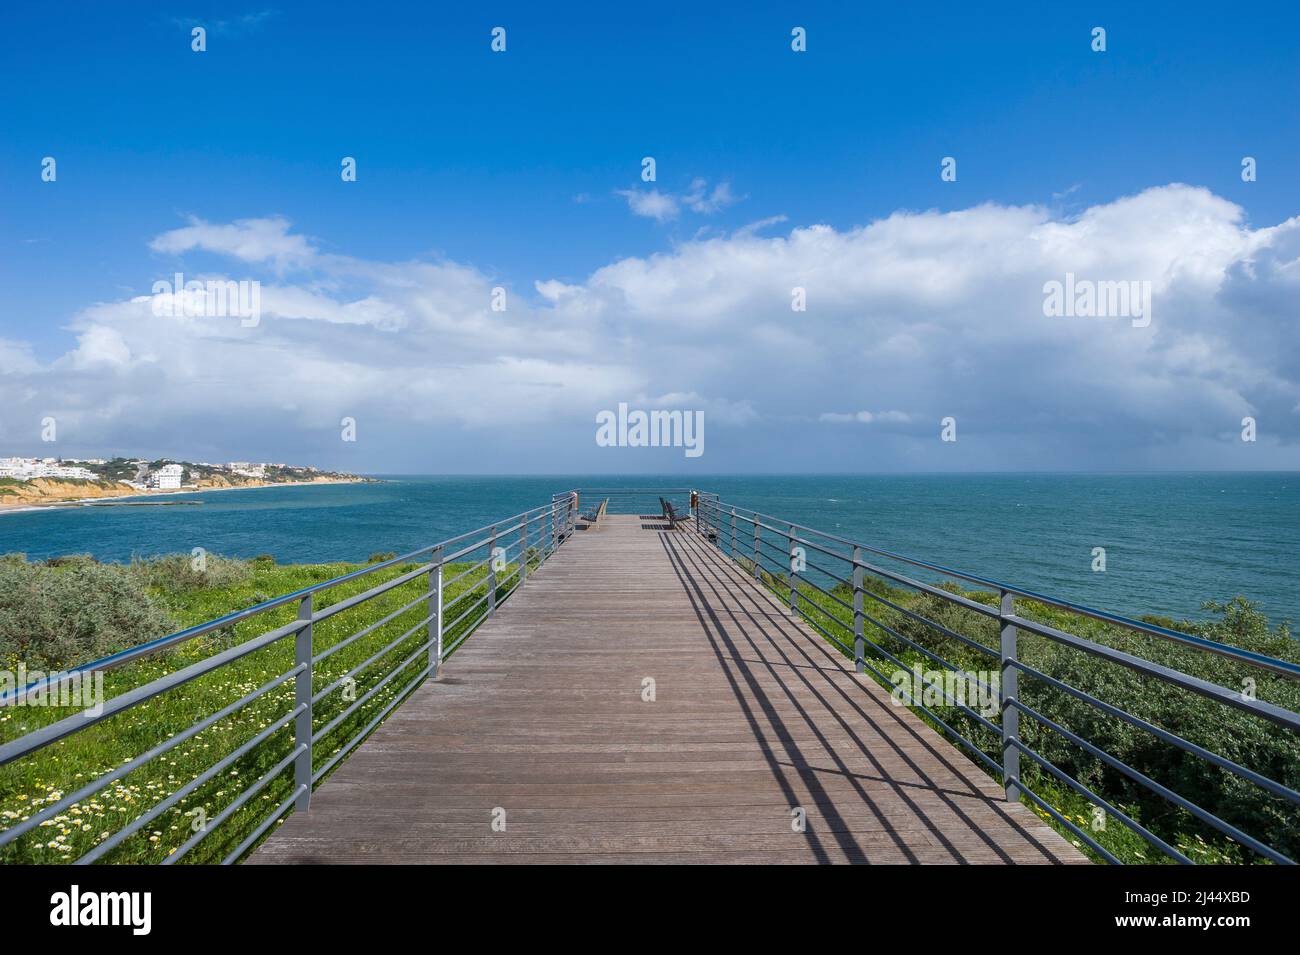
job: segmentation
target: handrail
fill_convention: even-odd
[[[665,496],[683,498],[692,493],[692,489],[684,487],[649,488],[635,487],[578,487],[574,491],[582,501],[603,500],[606,514],[635,509],[644,513],[641,509],[643,504],[647,509],[652,507],[657,514],[659,507],[658,497]]]
[[[639,495],[654,494],[665,494],[669,493],[682,494],[690,493],[692,489],[687,487],[651,488],[634,488],[614,487],[610,488],[594,487],[584,487],[576,489],[579,493],[588,495],[595,494],[635,494]]]
[[[997,697],[1002,722],[997,727],[952,697],[943,686],[921,677],[921,687],[895,687],[902,697],[1002,778],[1007,800],[1026,798],[1108,862],[1121,860],[1029,788],[1019,771],[1021,754],[1177,862],[1193,861],[1134,819],[1029,747],[1021,738],[1018,725],[1021,713],[1145,789],[1271,862],[1295,864],[1288,856],[1116,758],[1019,699],[1018,676],[1035,680],[1279,798],[1300,807],[1300,792],[1021,662],[1018,656],[1017,633],[1025,631],[1245,712],[1300,736],[1300,713],[1020,615],[1014,604],[1018,597],[1217,656],[1288,679],[1300,678],[1300,665],[1164,627],[1154,625],[879,548],[727,502],[716,495],[699,492],[696,519],[699,536],[779,596],[789,591],[789,609],[853,659],[857,670],[894,687],[891,677],[872,664],[878,658],[903,667],[903,661],[864,634],[867,623],[950,671],[964,671],[864,610],[866,598],[888,607],[920,625],[999,661],[1000,675]],[[867,589],[865,577],[869,572],[998,622],[1001,646],[988,646]],[[868,553],[994,590],[1000,600],[996,607],[885,569],[863,558]],[[932,691],[999,738],[1003,757],[1000,765],[917,698]],[[807,549],[847,565],[851,580],[807,559]],[[851,603],[821,585],[808,568],[852,590]],[[852,635],[852,647],[825,628],[833,625]],[[830,601],[826,606],[809,598],[815,592]],[[852,623],[832,612],[841,607]]]
[[[10,705],[38,691],[54,689],[80,674],[112,670],[136,660],[174,647],[214,631],[235,625],[250,618],[394,565],[405,563],[416,557],[488,530],[496,525],[486,525],[476,529],[402,555],[371,564],[335,578],[287,593],[157,639],[54,674],[0,696],[0,706]],[[503,523],[549,511],[556,505],[543,505],[504,519]],[[482,548],[480,543],[467,552]]]
[[[1185,633],[1050,596],[995,580],[959,571],[931,562],[913,558],[857,542],[749,509],[751,515],[781,522],[790,528],[806,531],[831,540],[894,560],[931,570],[947,576],[965,580],[1001,592],[1007,593],[1132,630],[1171,640],[1274,672],[1293,679],[1300,679],[1300,665],[1280,660]],[[764,528],[784,536],[785,532],[779,528],[762,523]],[[731,508],[735,505],[718,503],[718,507]],[[833,553],[819,548],[822,553]],[[861,565],[873,569],[869,564]],[[747,509],[736,507],[738,511]]]
[[[94,843],[77,861],[84,863],[99,859],[204,784],[290,727],[293,735],[292,750],[249,787],[238,793],[209,822],[163,860],[168,865],[188,853],[216,827],[232,818],[281,773],[293,767],[294,784],[286,799],[252,822],[254,828],[222,861],[234,862],[287,811],[308,809],[313,786],[426,678],[436,678],[440,664],[569,539],[576,527],[576,497],[566,492],[541,505],[447,539],[283,595],[31,683],[0,698],[0,706],[12,704],[86,674],[115,669],[296,602],[298,618],[109,698],[99,705],[32,730],[0,746],[0,766],[8,765],[190,682],[291,638],[295,644],[292,665],[261,686],[107,771],[0,832],[0,849],[37,830],[78,800],[87,799],[286,683],[294,686],[295,705],[176,791]],[[312,646],[315,626],[422,578],[428,578],[428,591],[317,653]],[[312,713],[332,693],[391,656],[403,657],[376,675],[370,688],[332,717]],[[381,634],[381,645],[361,648],[342,674],[314,693],[312,679],[323,660],[374,633]],[[356,594],[316,610],[314,597],[385,569],[404,571]],[[360,730],[338,746],[326,742],[384,689],[394,694]],[[444,580],[444,571],[455,559],[487,549],[487,558]],[[411,611],[421,614],[414,626],[393,621]],[[399,676],[422,663],[414,677],[396,690]],[[517,547],[514,570],[507,570],[511,550]],[[447,589],[469,577],[454,597]],[[383,635],[391,623],[400,636]],[[330,755],[320,766],[313,759],[323,753]],[[461,614],[448,623],[448,610]],[[465,598],[478,596],[463,610]]]

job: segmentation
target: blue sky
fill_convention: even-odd
[[[883,470],[1025,467],[1297,467],[1295,351],[1252,344],[1216,368],[1189,353],[1220,355],[1235,326],[1293,339],[1293,240],[1260,235],[1300,212],[1300,12],[1291,4],[1021,4],[991,13],[955,5],[664,4],[613,11],[608,4],[216,4],[84,3],[6,9],[1,37],[1,341],[8,343],[0,453],[43,453],[37,422],[50,413],[66,425],[56,453],[303,458],[330,465],[418,471]],[[1076,226],[1093,212],[1124,236],[1160,220],[1145,249],[1194,236],[1172,259],[1088,246],[1098,230],[1075,229],[1073,250],[1024,271],[1026,288],[1079,263],[1099,279],[1152,277],[1163,300],[1155,332],[1098,346],[1032,331],[1000,345],[985,333],[1006,309],[1033,311],[1034,298],[967,276],[960,301],[929,294],[955,281],[946,266],[978,252],[985,280],[1024,242],[1049,245],[1054,224]],[[283,319],[274,309],[255,334],[176,339],[133,323],[127,303],[176,270],[251,279],[329,301]],[[1008,391],[1005,373],[945,393],[951,374],[936,374],[923,394],[878,374],[874,391],[845,356],[868,353],[882,336],[922,377],[951,343],[965,342],[972,361],[1015,350],[1020,367],[1113,367],[1110,355],[1150,351],[1134,371],[1152,379],[1113,408],[1050,375]],[[698,463],[669,450],[594,448],[592,414],[617,402],[704,409],[712,443]],[[742,265],[757,258],[778,271],[799,230],[826,227],[831,244],[790,270],[828,310],[793,318],[773,303],[770,317],[727,289],[751,287]],[[207,233],[159,239],[199,222],[203,229],[271,221],[270,241],[306,242],[312,259],[238,250]],[[455,322],[455,309],[420,304],[461,293],[482,306],[479,286],[507,288],[515,312],[494,326]],[[937,273],[900,290],[848,281],[894,255]],[[339,375],[356,375],[360,441],[338,444]],[[304,356],[297,397],[254,387],[287,355]],[[856,245],[846,237],[896,215],[914,216],[923,236],[903,228]],[[431,280],[418,264],[449,268],[453,287],[405,299],[397,292]],[[941,413],[971,424],[953,448],[937,444]],[[325,312],[363,301],[386,317],[336,321]],[[1258,444],[1231,440],[1244,413],[1262,417]],[[1003,211],[992,222],[924,218],[978,208]],[[472,383],[488,380],[501,413],[486,416]],[[634,214],[652,187],[673,215]],[[782,342],[782,328],[833,353],[814,354]],[[388,403],[371,399],[384,381],[408,381]],[[169,396],[187,388],[202,395],[168,415]],[[358,181],[340,182],[340,157],[357,157]],[[957,182],[939,181],[941,157],[957,157]],[[41,157],[57,157],[58,182],[40,181]],[[190,51],[191,26],[207,27],[207,52]],[[791,27],[807,28],[808,52],[790,51]],[[507,52],[491,53],[489,30],[507,28]],[[640,182],[640,159],[655,156],[657,183]],[[1241,181],[1241,157],[1257,158],[1258,182]],[[1253,257],[1266,246],[1271,281],[1258,279]],[[582,346],[526,341],[534,333],[582,340]],[[1107,29],[1107,52],[1089,49],[1092,27]],[[1217,399],[1191,410],[1174,390]],[[1206,266],[1197,250],[1228,245]],[[222,375],[204,380],[205,353]],[[1187,285],[1188,262],[1208,271]],[[791,459],[795,435],[810,455]],[[827,256],[844,271],[819,272]]]

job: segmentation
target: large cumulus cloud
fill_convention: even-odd
[[[180,454],[200,434],[214,457],[272,445],[286,458],[329,455],[343,414],[365,421],[367,463],[382,469],[655,470],[682,462],[670,452],[612,457],[593,443],[595,412],[618,404],[703,408],[710,433],[703,465],[710,471],[947,468],[1300,466],[1300,357],[1294,308],[1300,286],[1300,220],[1253,229],[1238,206],[1201,188],[1169,184],[1062,218],[1043,207],[988,205],[952,212],[900,212],[851,230],[812,225],[769,236],[759,227],[681,244],[659,254],[614,261],[578,282],[535,276],[507,279],[455,261],[372,262],[327,253],[280,217],[212,224],[198,219],[153,239],[154,279],[183,268],[187,278],[260,279],[262,320],[251,328],[232,318],[158,317],[150,294],[89,306],[70,318],[67,353],[41,363],[23,341],[0,341],[0,426],[14,451],[31,450],[41,416],[55,415],[74,452],[139,451]],[[1152,322],[1143,328],[1123,319],[1049,318],[1043,313],[1043,284],[1068,273],[1090,280],[1151,282]],[[1245,414],[1259,418],[1260,441],[1247,448],[1236,437]],[[958,443],[939,442],[939,419],[958,419]],[[796,287],[806,293],[807,311],[790,309]],[[505,311],[492,309],[497,287],[506,288]]]

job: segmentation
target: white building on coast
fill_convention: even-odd
[[[83,467],[65,464],[56,459],[49,458],[45,459],[9,457],[0,459],[0,478],[11,478],[22,481],[27,481],[39,478],[54,478],[88,480],[101,480],[97,474]]]
[[[184,472],[182,465],[176,464],[167,464],[149,473],[146,477],[146,486],[152,489],[163,490],[180,490]]]

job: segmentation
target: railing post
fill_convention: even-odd
[[[731,555],[734,562],[738,554],[737,543],[737,517],[735,508],[733,507],[730,512],[731,534]]]
[[[429,628],[430,643],[429,652],[430,679],[436,680],[439,675],[443,649],[443,554],[443,547],[434,548],[431,559],[435,566],[429,573],[429,592],[428,607],[430,619]]]
[[[789,600],[790,612],[793,616],[798,614],[798,576],[796,568],[795,541],[795,525],[790,525],[788,536],[789,571],[790,593]]]
[[[496,528],[494,524],[489,530],[488,553],[488,583],[487,606],[487,615],[491,616],[495,612],[497,583],[496,568],[496,557],[495,553],[496,545]]]
[[[761,528],[758,517],[756,515],[753,519],[754,525],[754,567],[753,571],[756,580],[761,584],[760,543]]]
[[[312,785],[313,762],[312,757],[313,712],[312,707],[313,685],[313,637],[312,633],[313,597],[310,593],[300,599],[297,620],[308,622],[297,631],[295,642],[295,664],[300,668],[295,678],[295,703],[299,711],[295,719],[294,742],[296,748],[303,747],[295,759],[294,782],[298,795],[295,801],[296,811],[304,812],[309,809]]]
[[[1019,801],[1020,793],[1019,750],[1012,744],[1019,742],[1018,720],[1019,711],[1009,703],[1018,699],[1018,670],[1014,665],[1017,659],[1017,628],[1005,619],[1015,614],[1014,595],[1006,591],[1001,591],[1000,598],[1001,630],[1000,634],[1002,755],[1005,797],[1009,801]]]
[[[556,513],[557,507],[556,502],[553,501],[550,511],[550,515],[551,547],[550,552],[553,553],[558,545],[558,531],[556,521]]]
[[[526,515],[522,523],[521,532],[519,582],[521,589],[526,582],[527,578],[528,544],[528,527],[529,519]]]
[[[861,673],[865,672],[864,655],[865,648],[864,631],[863,596],[864,571],[861,565],[862,552],[860,547],[853,546],[853,603],[854,625],[854,652],[856,672]]]

